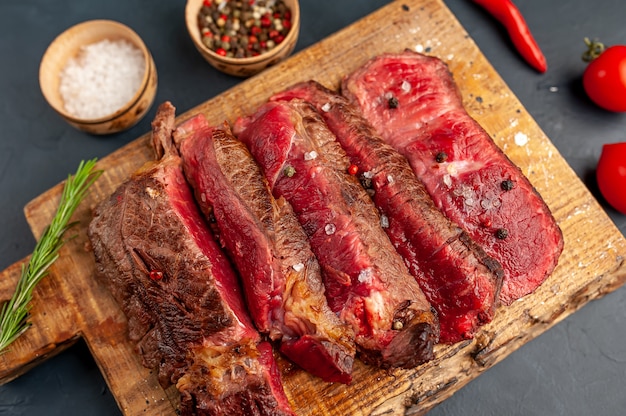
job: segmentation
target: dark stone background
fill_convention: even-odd
[[[140,34],[153,54],[159,74],[159,88],[156,101],[172,100],[181,113],[235,85],[240,80],[215,72],[195,51],[184,28],[184,2],[172,0],[153,2],[134,0],[90,1],[0,0],[0,196],[0,265],[2,269],[32,252],[35,243],[22,213],[25,204],[74,172],[80,160],[105,156],[148,131],[156,105],[142,122],[127,132],[110,137],[93,137],[76,131],[61,120],[44,101],[38,86],[38,69],[41,56],[54,37],[73,24],[95,18],[115,19],[130,26]],[[599,38],[607,44],[626,44],[626,4],[625,0],[568,1],[516,0],[549,62],[549,71],[543,75],[537,74],[518,57],[501,26],[469,0],[445,0],[447,4],[502,77],[598,200],[622,232],[626,232],[626,217],[607,207],[597,190],[593,172],[603,144],[626,140],[626,114],[611,114],[595,107],[585,96],[581,86],[583,37]],[[479,415],[621,415],[625,413],[626,347],[626,289],[622,289],[590,304],[495,366],[429,413],[434,416]],[[0,415],[115,415],[120,413],[83,341],[0,388]],[[297,49],[305,48],[388,3],[381,0],[301,0],[302,28]]]

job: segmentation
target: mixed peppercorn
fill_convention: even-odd
[[[392,96],[391,97],[387,99],[389,100],[387,101],[389,109],[395,109],[398,107],[399,103],[399,102],[397,98],[398,97]]]
[[[162,272],[159,270],[154,269],[150,271],[149,276],[151,280],[157,281],[162,279],[163,277],[163,272]]]
[[[505,191],[509,191],[513,189],[514,185],[514,183],[509,179],[508,179],[501,182],[501,189]]]
[[[500,182],[500,189],[505,192],[511,191],[515,186],[514,181],[507,179]],[[509,231],[505,228],[497,228],[494,232],[495,237],[500,240],[508,239],[509,235]],[[440,151],[435,154],[434,158],[437,163],[445,163],[448,159],[448,155],[445,151]],[[492,224],[491,219],[487,218],[483,218],[480,223],[481,226],[487,228],[491,228]],[[447,183],[444,176],[444,182],[449,186],[452,184],[449,178]]]
[[[270,50],[282,43],[292,26],[291,11],[282,0],[205,0],[198,14],[198,24],[201,34],[203,43],[211,50],[221,56],[240,58],[257,56]]]
[[[440,152],[439,152],[435,155],[435,159],[437,163],[442,163],[446,161],[448,157],[447,153],[446,153],[442,151]]]

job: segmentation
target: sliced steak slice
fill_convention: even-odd
[[[247,314],[235,272],[215,241],[198,209],[182,170],[182,162],[170,142],[174,123],[174,108],[167,102],[160,107],[153,124],[156,153],[164,156],[161,160],[144,166],[98,206],[89,227],[89,235],[94,252],[99,277],[106,284],[128,318],[129,338],[134,342],[146,368],[158,368],[158,378],[163,387],[177,383],[181,394],[181,414],[243,414],[237,411],[242,408],[249,410],[244,414],[293,415],[270,359],[259,359],[264,346],[259,345],[260,337]],[[206,413],[196,407],[200,403],[211,403],[217,411]],[[234,361],[218,357],[238,357]],[[257,409],[271,409],[264,413]]]
[[[240,273],[249,310],[258,329],[280,343],[280,351],[301,367],[326,381],[349,383],[355,353],[354,332],[351,327],[342,323],[327,304],[319,265],[311,250],[307,237],[288,203],[282,198],[275,200],[260,169],[243,143],[233,137],[227,125],[218,128],[210,127],[204,115],[200,114],[178,126],[174,134],[182,156],[185,174],[193,188],[202,211],[209,217],[214,218],[219,232],[219,238]]]
[[[438,312],[441,330],[440,341],[445,342],[454,342],[472,337],[477,327],[492,320],[500,289],[503,273],[500,264],[490,257],[462,230],[447,219],[436,207],[422,184],[416,177],[406,159],[382,140],[360,112],[343,97],[314,81],[298,84],[287,90],[274,96],[273,100],[303,99],[313,104],[348,155],[351,163],[358,168],[361,183],[366,186],[375,204],[388,223],[384,228],[393,244],[402,257],[428,299]]]
[[[445,63],[436,58],[408,51],[398,54],[386,54],[375,58],[344,79],[341,92],[358,106],[366,117],[386,141],[408,159],[416,175],[420,178],[439,209],[454,222],[458,224],[494,258],[502,264],[505,274],[500,299],[505,305],[532,292],[548,277],[555,267],[563,247],[562,234],[549,209],[519,168],[512,163],[477,122],[468,115],[463,106],[460,94]]]
[[[276,198],[284,197],[291,205],[310,240],[312,249],[321,265],[329,305],[341,318],[355,328],[357,348],[363,360],[384,367],[412,367],[432,357],[432,349],[438,338],[438,323],[429,303],[380,226],[380,219],[371,200],[355,178],[346,173],[349,163],[345,154],[313,107],[303,101],[274,102],[263,105],[255,115],[236,121],[235,130],[262,168]]]

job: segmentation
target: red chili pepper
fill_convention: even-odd
[[[547,68],[546,60],[541,50],[532,35],[521,13],[511,0],[472,0],[476,3],[481,6],[505,26],[513,43],[518,51],[527,62],[538,71],[542,73],[546,72]]]
[[[354,176],[355,175],[358,173],[358,166],[354,164],[351,164],[349,167],[348,172],[349,174]]]

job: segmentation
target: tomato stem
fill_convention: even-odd
[[[597,39],[592,41],[585,36],[584,41],[588,48],[582,55],[582,59],[586,62],[590,62],[597,58],[605,49],[605,45],[597,40]]]

